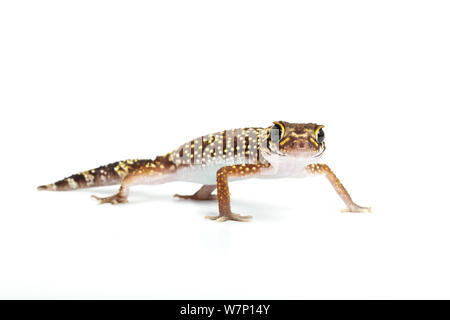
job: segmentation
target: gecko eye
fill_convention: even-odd
[[[271,128],[270,133],[271,141],[276,143],[280,141],[282,137],[283,131],[282,127],[278,124],[276,124]]]
[[[317,141],[319,144],[323,142],[325,137],[325,135],[323,130],[322,128],[318,131],[317,136]]]

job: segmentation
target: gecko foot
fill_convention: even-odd
[[[210,216],[205,216],[206,219],[214,220],[218,222],[222,222],[226,221],[231,220],[242,222],[250,222],[253,217],[249,215],[248,216],[244,216],[234,213],[232,213],[228,215]]]
[[[182,198],[180,199],[198,200],[202,201],[211,200],[217,200],[217,195],[209,195],[206,197],[201,197],[195,194],[193,195],[182,195],[176,194],[172,197]]]
[[[372,213],[371,208],[372,207],[361,207],[355,204],[352,205],[345,209],[342,209],[341,212],[347,212],[364,213]]]
[[[128,200],[122,196],[120,196],[117,194],[114,195],[109,197],[98,197],[94,195],[90,196],[93,198],[97,200],[99,204],[109,203],[114,204],[124,203],[128,202]]]

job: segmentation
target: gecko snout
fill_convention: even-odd
[[[305,141],[295,141],[294,144],[294,148],[297,149],[305,149],[306,147],[305,143],[303,142]]]

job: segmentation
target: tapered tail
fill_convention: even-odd
[[[116,162],[103,166],[76,174],[70,176],[54,183],[40,186],[39,185],[38,190],[58,191],[63,191],[102,186],[106,186],[120,184],[123,178],[131,171],[142,163],[147,163],[152,160],[126,160],[122,161]]]

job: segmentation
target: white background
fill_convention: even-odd
[[[450,214],[448,206],[448,108],[450,104],[450,7],[447,1],[87,1],[1,1],[0,8],[1,201],[0,210],[0,298],[308,298],[450,298]],[[36,187],[80,171],[126,158],[150,158],[170,151],[187,140],[218,130],[247,126],[268,126],[275,120],[324,123],[328,150],[323,159],[336,173],[358,204],[373,207],[374,214],[339,213],[344,206],[324,177],[293,180],[250,180],[231,184],[233,211],[254,216],[252,223],[216,223],[202,217],[217,214],[216,202],[200,203],[172,198],[173,193],[193,193],[199,186],[186,183],[133,187],[128,205],[98,205],[89,195],[110,195],[118,189],[113,187],[58,193],[36,191]]]

